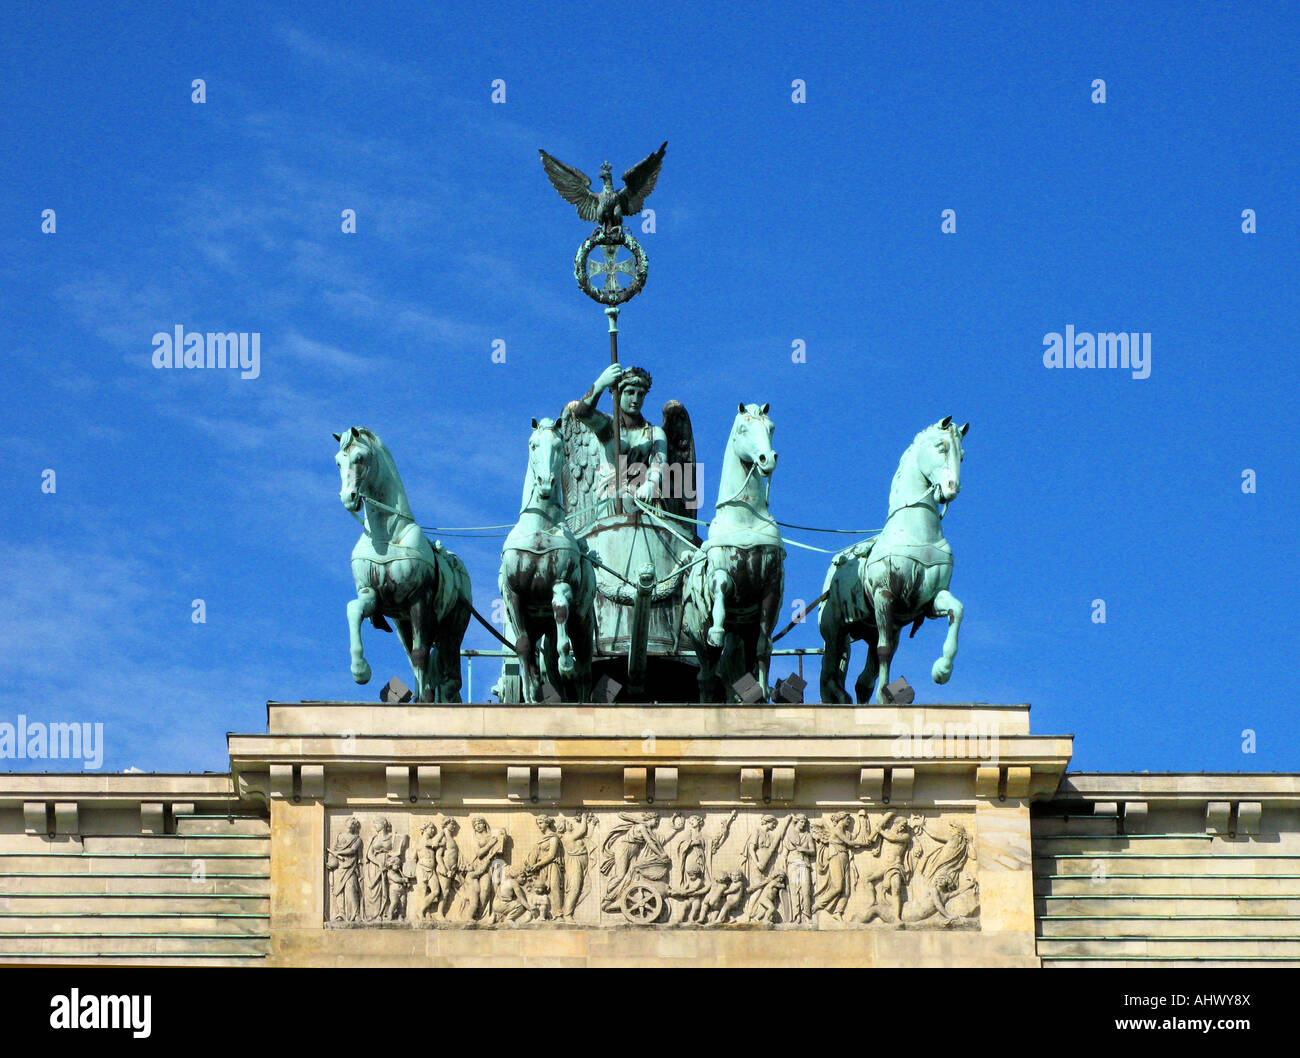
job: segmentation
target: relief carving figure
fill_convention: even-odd
[[[571,819],[560,816],[555,824],[563,849],[563,873],[564,895],[560,912],[555,915],[557,919],[572,920],[588,886],[590,852],[587,840],[589,833],[597,824],[597,817],[590,812]]]
[[[493,900],[496,887],[504,876],[506,834],[504,830],[491,830],[485,817],[475,815],[471,820],[471,828],[474,834],[475,850],[466,870],[465,880],[461,890],[463,919],[471,921],[491,921]]]
[[[870,825],[865,809],[857,812],[857,826],[850,812],[842,811],[832,815],[829,824],[818,824],[814,831],[819,843],[817,863],[820,880],[815,894],[814,913],[824,911],[833,918],[841,920],[851,895],[853,866],[852,851],[869,847]]]
[[[461,857],[460,848],[456,840],[459,830],[459,824],[454,820],[449,819],[444,823],[437,849],[437,872],[439,884],[442,890],[441,903],[438,909],[441,916],[445,919],[448,914],[456,888],[465,872],[460,862]]]
[[[718,915],[727,897],[728,890],[732,884],[732,874],[724,872],[713,879],[709,884],[703,897],[700,909],[695,920],[700,923],[706,923],[718,920]]]
[[[970,856],[970,840],[965,828],[959,825],[928,821],[918,840],[931,846],[919,856],[910,900],[904,911],[905,922],[921,922],[936,914],[946,925],[953,925],[977,915],[979,910],[979,893],[977,881],[966,872]]]
[[[780,824],[774,816],[766,814],[759,819],[759,825],[755,828],[746,842],[744,854],[744,861],[750,873],[750,882],[757,885],[763,882],[774,864],[781,849],[792,817],[788,816]]]
[[[380,817],[376,822],[376,832],[366,845],[364,876],[363,913],[366,921],[377,921],[388,917],[389,905],[387,879],[388,861],[394,850],[394,843],[391,825],[386,818]]]
[[[420,827],[420,838],[415,851],[415,888],[416,892],[415,911],[416,917],[420,919],[432,917],[434,910],[440,906],[442,894],[441,885],[437,870],[437,862],[439,830],[436,822],[430,821]]]
[[[723,822],[720,833],[708,840],[703,833],[705,818],[698,813],[688,816],[683,827],[680,816],[673,817],[675,836],[664,843],[666,847],[672,846],[670,854],[676,865],[674,876],[679,885],[684,885],[688,877],[692,875],[707,879],[711,874],[712,858],[726,841],[738,813],[734,809]]]
[[[394,921],[406,920],[407,911],[407,894],[414,881],[404,873],[402,857],[394,854],[388,857],[385,874],[387,890],[388,918]]]
[[[669,889],[668,894],[675,902],[669,919],[670,923],[695,923],[703,921],[702,917],[705,897],[709,889],[709,885],[700,866],[694,864],[686,868],[686,876],[679,885]]]
[[[528,886],[525,869],[514,866],[509,866],[504,869],[494,897],[495,908],[494,921],[506,924],[513,924],[521,920],[530,919],[533,915],[533,898]]]
[[[353,816],[347,820],[344,831],[336,836],[326,855],[327,867],[330,877],[330,889],[335,921],[357,922],[360,914],[361,903],[360,864],[364,846],[360,835],[360,822]]]
[[[458,821],[441,816],[421,821],[408,858],[406,822],[395,829],[385,817],[374,818],[372,833],[354,817],[343,818],[325,853],[329,893],[327,916],[336,925],[406,921],[415,926],[517,927],[550,922],[576,922],[584,900],[594,892],[600,906],[583,914],[583,923],[601,927],[660,924],[688,928],[741,924],[757,926],[979,929],[980,897],[971,832],[954,819],[888,811],[874,825],[866,810],[834,812],[818,823],[803,812],[763,813],[751,809],[733,845],[727,847],[742,810],[712,810],[662,816],[656,811],[622,813],[595,850],[596,813],[559,814],[512,811],[494,827],[485,814],[468,817],[472,842],[461,850]],[[512,831],[520,841],[526,827],[536,827],[538,840],[517,857],[512,853]]]
[[[552,909],[552,896],[548,886],[544,883],[534,879],[528,886],[530,911],[532,920],[553,920]]]
[[[789,921],[796,923],[811,922],[813,913],[814,864],[817,850],[807,816],[797,812],[790,819],[791,825],[785,832],[783,847],[785,854],[785,869],[788,881]]]
[[[703,908],[713,870],[713,858],[725,843],[738,813],[734,809],[723,821],[719,833],[710,838],[704,834],[705,817],[696,812],[687,817],[684,824],[680,815],[674,817],[675,835],[664,843],[674,865],[671,877],[672,884],[666,895],[673,901],[669,922],[678,923],[702,921]]]
[[[787,886],[787,878],[785,872],[777,870],[759,889],[750,907],[748,921],[769,924],[775,923],[780,916],[781,897]]]
[[[459,848],[454,838],[460,829],[455,820],[444,820],[440,830],[437,821],[426,822],[420,829],[421,838],[415,855],[416,918],[427,919],[435,916],[446,917],[459,875]]]
[[[604,854],[599,871],[607,878],[605,895],[601,905],[603,912],[621,911],[625,919],[636,924],[647,924],[657,921],[663,909],[673,862],[665,847],[676,836],[676,832],[664,843],[656,833],[660,820],[659,812],[650,811],[635,815],[619,813],[622,823],[612,829],[602,845]],[[674,817],[674,824],[679,830],[683,824],[680,817]]]
[[[867,923],[876,919],[901,927],[937,918],[945,927],[957,926],[978,912],[978,886],[974,879],[964,872],[969,860],[970,841],[963,826],[914,817],[908,824],[910,841],[899,871],[894,875],[905,894],[903,899],[893,898],[889,906],[883,908],[876,901],[854,918]],[[895,821],[890,828],[897,834],[898,826]],[[887,830],[887,818],[882,823],[882,831]]]
[[[561,900],[564,892],[564,875],[563,846],[554,817],[544,814],[535,817],[536,825],[542,836],[529,854],[523,866],[525,875],[532,880],[532,892],[545,899],[538,901],[538,907],[545,905],[545,914],[541,917],[550,918],[563,913],[563,905],[557,906],[557,902]]]
[[[925,825],[921,816],[908,821],[896,812],[886,813],[867,845],[876,861],[867,865],[860,875],[870,891],[871,907],[859,921],[870,921],[881,914],[879,903],[882,893],[888,899],[894,922],[902,922],[906,886],[911,873],[911,866],[908,862],[916,830]]]
[[[727,883],[722,895],[721,904],[711,922],[726,922],[730,920],[733,914],[743,907],[748,890],[747,881],[743,871],[736,869],[727,875]]]

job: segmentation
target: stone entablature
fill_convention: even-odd
[[[780,951],[760,936],[853,932],[862,935],[858,961],[872,962],[870,934],[902,930],[968,935],[960,958],[1003,964],[1034,963],[1028,803],[1055,790],[1071,753],[1070,739],[1030,735],[1024,706],[911,707],[684,705],[600,706],[481,705],[389,708],[330,703],[269,704],[267,735],[231,735],[232,772],[242,794],[269,799],[273,836],[273,961],[329,962],[378,944],[358,938],[373,932],[383,952],[437,951],[456,961],[473,950],[448,939],[425,945],[397,939],[397,930],[447,934],[499,930],[584,937],[555,941],[557,951],[600,951],[603,932],[640,935],[615,943],[626,963],[653,959],[664,932],[727,936],[697,946],[733,963],[771,963]]]
[[[269,703],[267,734],[229,736],[230,775],[0,774],[0,962],[68,964],[83,961],[304,965],[1045,965],[1300,964],[1300,775],[1066,774],[1072,739],[1030,734],[1026,706],[385,706],[351,703]]]

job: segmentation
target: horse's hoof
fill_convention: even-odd
[[[945,658],[940,658],[934,664],[932,668],[932,675],[933,681],[937,684],[944,684],[950,679],[953,669],[953,663]]]
[[[354,680],[357,684],[365,684],[370,680],[372,673],[371,667],[368,662],[362,661],[360,666],[354,665],[351,670]]]

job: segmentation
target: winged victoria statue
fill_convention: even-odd
[[[582,292],[604,305],[609,321],[611,361],[581,397],[566,404],[556,426],[564,442],[563,488],[566,526],[600,557],[596,578],[597,652],[628,655],[628,669],[618,671],[619,678],[640,685],[645,664],[678,652],[681,635],[681,601],[684,567],[700,542],[694,521],[698,516],[695,445],[690,418],[681,402],[670,400],[663,406],[661,425],[647,419],[642,409],[652,381],[648,369],[618,363],[617,322],[620,307],[642,290],[649,267],[644,252],[622,222],[639,214],[657,182],[667,143],[622,173],[623,186],[615,190],[612,167],[607,160],[599,169],[599,191],[587,174],[539,149],[542,166],[559,195],[575,207],[579,217],[597,226],[574,257],[574,273]],[[608,414],[598,408],[605,389],[610,389],[613,405]],[[631,254],[631,260],[618,261],[620,248]],[[603,275],[603,286],[591,281]]]

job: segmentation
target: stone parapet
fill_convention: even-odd
[[[340,703],[270,703],[267,735],[229,735],[232,776],[241,796],[270,803],[272,837],[271,960],[272,964],[636,964],[759,965],[790,961],[832,965],[1036,965],[1028,803],[1055,792],[1070,758],[1071,738],[1030,735],[1026,707],[990,705],[867,708],[830,706],[359,706]]]

